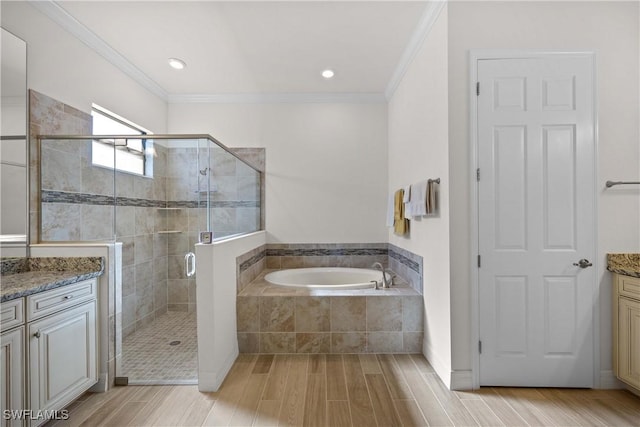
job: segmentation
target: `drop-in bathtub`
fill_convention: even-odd
[[[343,290],[354,289],[362,289],[374,287],[374,281],[381,285],[382,279],[382,275],[379,270],[359,268],[325,267],[319,268],[305,268],[281,270],[269,273],[263,278],[268,282],[274,285],[297,288],[318,289],[328,290],[335,289]],[[390,273],[385,273],[389,282],[391,278]]]

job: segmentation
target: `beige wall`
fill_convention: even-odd
[[[449,243],[449,187],[447,85],[447,11],[445,7],[414,59],[389,103],[388,125],[389,129],[388,154],[389,179],[388,192],[393,193],[396,189],[430,178],[441,177],[438,214],[434,217],[425,217],[410,221],[410,234],[405,237],[396,236],[391,229],[388,233],[389,242],[423,257],[424,266],[423,283],[423,293],[426,319],[425,323],[424,352],[445,383],[450,384],[451,360],[451,315],[449,270],[450,266]]]
[[[469,148],[468,118],[469,66],[468,55],[470,49],[525,49],[592,50],[597,55],[598,173],[598,258],[596,262],[599,276],[600,298],[600,368],[605,376],[611,369],[610,275],[606,270],[606,252],[638,251],[640,247],[640,215],[639,192],[637,188],[604,190],[605,180],[638,180],[640,155],[639,132],[639,15],[637,2],[456,2],[449,3],[449,161],[451,185],[451,291],[453,320],[452,325],[452,366],[455,371],[471,369],[471,344],[469,238],[470,229]]]
[[[319,104],[238,105],[204,104],[170,104],[168,130],[173,133],[190,132],[212,134],[228,147],[266,147],[266,227],[269,243],[357,243],[386,241],[385,221],[387,169],[387,107],[383,104]]]

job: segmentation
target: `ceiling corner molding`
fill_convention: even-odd
[[[386,103],[387,99],[383,93],[231,93],[227,94],[172,94],[168,95],[168,103],[173,104],[201,103],[218,104],[291,104],[314,103],[348,103],[367,104]]]
[[[96,34],[70,14],[61,6],[53,0],[28,0],[29,3],[59,25],[64,29],[97,53],[149,91],[167,102],[168,97],[167,92],[159,85]]]
[[[404,51],[398,64],[395,69],[393,74],[389,81],[385,90],[385,96],[387,100],[390,100],[399,85],[417,53],[437,20],[441,12],[448,0],[435,0],[429,2],[424,11]]]

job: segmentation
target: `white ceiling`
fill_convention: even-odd
[[[387,88],[424,16],[428,2],[414,1],[174,1],[63,1],[54,5],[66,16],[65,26],[87,26],[76,34],[100,38],[112,56],[123,55],[118,62],[129,62],[124,67],[135,68],[142,80],[146,79],[169,97],[238,94],[383,94]],[[180,71],[172,70],[167,64],[168,57],[177,57],[187,62],[187,69]],[[337,75],[329,81],[321,77],[320,72],[326,68],[333,68]]]

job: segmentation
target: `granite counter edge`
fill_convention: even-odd
[[[13,293],[1,296],[0,299],[0,303],[8,302],[15,299],[24,297],[49,290],[58,288],[94,278],[98,277],[103,274],[103,270],[78,274],[70,277],[46,283]]]

